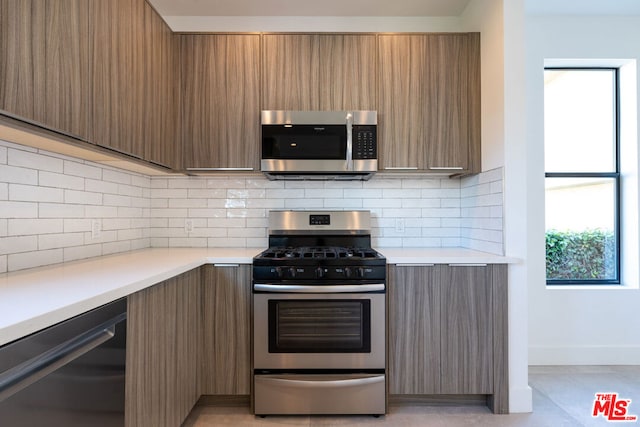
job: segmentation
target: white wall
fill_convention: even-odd
[[[531,179],[522,189],[527,195],[528,229],[532,236],[532,250],[527,261],[531,270],[529,286],[529,335],[531,364],[637,364],[640,359],[640,317],[637,312],[640,305],[640,292],[637,288],[637,276],[622,289],[550,289],[545,286],[544,231],[543,82],[544,59],[554,59],[556,64],[565,59],[575,59],[585,63],[592,59],[618,60],[625,59],[640,59],[640,17],[621,17],[529,16],[527,29],[527,144]],[[626,230],[624,239],[638,239],[637,228],[631,232]],[[633,143],[637,145],[637,116],[630,134],[635,135]],[[637,205],[630,207],[637,217]],[[630,263],[638,264],[636,256]]]

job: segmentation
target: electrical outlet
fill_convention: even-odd
[[[395,221],[395,229],[396,233],[404,233],[405,231],[405,223],[404,219],[400,218],[397,218]]]
[[[101,221],[98,219],[93,219],[91,222],[91,237],[92,239],[96,239],[100,238],[101,232]]]
[[[184,223],[185,232],[188,234],[193,232],[194,230],[194,223],[192,219],[185,219],[185,225]]]

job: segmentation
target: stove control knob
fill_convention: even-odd
[[[278,278],[281,279],[283,278],[284,272],[281,267],[276,267],[274,271]]]
[[[365,274],[365,269],[362,267],[357,267],[356,270],[356,277],[360,278],[364,278]]]
[[[344,276],[347,278],[351,278],[353,274],[352,268],[350,267],[345,267],[343,271],[344,271]]]
[[[317,278],[321,278],[325,277],[325,273],[326,273],[324,268],[322,267],[318,267],[316,270],[316,276]]]
[[[291,278],[295,278],[297,273],[297,269],[295,267],[291,267],[288,269],[289,277]]]

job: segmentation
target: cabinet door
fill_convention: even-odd
[[[320,106],[318,94],[319,80],[319,35],[284,35],[274,34],[263,36],[262,110],[319,110]]]
[[[94,0],[89,2],[90,12],[91,44],[90,76],[92,81],[90,130],[92,141],[99,145],[140,158],[144,157],[144,91],[145,87],[144,64],[144,8],[145,2],[137,0]]]
[[[374,35],[365,35],[345,34],[341,35],[319,34],[289,34],[285,35],[263,35],[263,57],[264,71],[262,80],[263,94],[262,108],[270,110],[347,110],[352,109],[361,110],[376,109],[376,39]]]
[[[184,168],[230,168],[259,170],[259,148],[260,120],[259,87],[260,35],[181,35],[182,124],[182,134],[184,149]]]
[[[177,157],[181,154],[177,130],[178,114],[178,96],[179,84],[178,59],[179,49],[178,38],[149,4],[144,1],[144,100],[143,117],[144,157],[148,161],[176,169],[181,168],[181,159]]]
[[[475,33],[458,34],[380,35],[378,62],[379,71],[380,151],[380,161],[382,169],[419,170],[455,173],[479,172],[480,109],[479,35]]]
[[[441,328],[442,332],[441,349],[441,394],[493,394],[493,306],[491,268],[484,266],[441,266],[440,288],[441,292]]]
[[[396,169],[417,170],[425,168],[426,127],[424,123],[427,116],[429,102],[427,86],[425,82],[428,62],[427,39],[425,35],[380,35],[378,42],[379,49],[378,60],[379,82],[379,156],[380,168],[392,170]]]
[[[427,149],[425,162],[428,170],[472,171],[474,166],[471,149],[479,142],[479,134],[475,130],[477,117],[479,117],[479,69],[477,69],[479,54],[479,34],[440,34],[427,36],[427,44],[428,60],[426,77],[427,97],[427,113],[425,123]]]
[[[89,53],[88,34],[88,2],[84,0],[57,1],[53,0],[1,0],[0,5],[0,110],[83,139],[87,139],[89,87],[88,64]]]
[[[131,295],[128,299],[126,389],[126,400],[125,417],[127,427],[142,426],[176,426],[181,424],[190,412],[200,395],[198,384],[198,362],[200,330],[201,285],[200,280],[200,270],[194,270]]]
[[[388,285],[389,322],[389,394],[439,394],[441,357],[440,342],[440,299],[437,281],[437,267],[402,267],[390,265],[389,270]]]
[[[319,80],[318,93],[320,110],[376,110],[376,37],[372,35],[319,35],[316,39],[319,45],[317,50],[320,58],[317,62],[319,67]]]
[[[250,366],[251,278],[251,268],[247,265],[239,266],[206,266],[203,289],[203,341],[202,362],[203,370],[202,379],[203,383],[202,394],[209,395],[250,395],[250,386],[251,370]]]

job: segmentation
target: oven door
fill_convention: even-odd
[[[258,370],[273,369],[385,369],[385,295],[380,293],[338,293],[326,294],[280,293],[254,293],[254,368]]]

